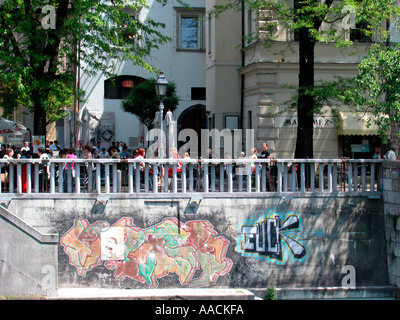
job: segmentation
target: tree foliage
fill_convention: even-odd
[[[118,62],[128,60],[150,71],[155,69],[144,60],[152,51],[171,39],[162,34],[163,24],[147,18],[144,22],[137,19],[132,19],[130,13],[137,13],[148,5],[146,0],[114,0],[110,1],[84,0],[4,0],[0,6],[0,103],[6,114],[10,114],[19,103],[25,106],[34,115],[34,134],[42,135],[46,133],[46,123],[65,117],[65,110],[74,99],[79,99],[81,93],[76,85],[76,76],[78,68],[87,74],[92,75],[101,72],[111,77]],[[52,18],[56,24],[51,25]]]
[[[156,79],[148,79],[134,86],[130,92],[129,96],[122,101],[121,107],[125,112],[129,112],[138,117],[141,122],[150,130],[154,127],[154,121],[156,112],[159,110],[160,100],[156,93],[155,85]],[[177,107],[179,103],[179,99],[176,93],[175,83],[169,81],[167,88],[166,96],[163,100],[164,108],[164,114],[168,111],[173,112]]]

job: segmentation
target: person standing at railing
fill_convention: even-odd
[[[0,158],[3,158],[6,153],[6,149],[7,149],[5,144],[2,144],[0,148]]]
[[[103,148],[101,145],[101,143],[102,142],[98,141],[97,140],[96,145],[92,146],[97,149],[98,153],[100,154]]]
[[[72,189],[74,184],[74,183],[75,171],[74,164],[73,162],[71,163],[66,162],[63,168],[64,192],[69,192],[68,190],[69,184],[68,186],[68,181],[69,176],[68,174],[70,169],[71,175],[70,179],[72,180]],[[68,159],[78,159],[77,155],[76,157],[75,149],[73,148],[69,148],[68,150],[65,158]]]
[[[125,159],[129,158],[129,153],[128,148],[125,144],[125,146],[123,146],[122,150],[119,154],[121,158],[121,159]]]
[[[38,148],[38,155],[40,160],[39,171],[39,177],[43,177],[39,180],[39,184],[41,182],[42,187],[42,191],[46,191],[45,190],[49,184],[48,184],[50,177],[50,167],[48,161],[49,159],[50,161],[50,157],[43,147],[39,147],[41,148]]]
[[[145,149],[143,148],[139,148],[137,152],[137,155],[133,158],[136,159],[145,159]],[[145,163],[143,162],[139,163],[141,164],[137,164],[140,166],[140,170],[143,171],[144,169]]]
[[[170,149],[170,158],[173,159],[181,159],[181,158],[178,152],[176,147],[172,146]],[[182,164],[181,162],[177,162],[177,174],[183,173],[182,172]],[[172,173],[173,171],[171,167],[169,168],[168,169],[168,176],[169,178],[172,177]]]
[[[1,183],[8,183],[9,181],[9,165],[8,163],[6,164],[2,164],[1,173]],[[13,157],[14,152],[11,148],[7,148],[6,150],[5,148],[5,153],[3,157],[1,158],[6,159],[12,159]]]
[[[252,149],[251,147],[251,154],[249,158],[252,159],[258,159],[257,152],[258,152],[257,148],[253,147]],[[255,173],[255,162],[251,162],[251,172],[254,173]]]
[[[29,143],[26,141],[23,143],[23,146],[20,151],[21,151],[21,152],[25,150],[26,151],[30,151]]]
[[[57,151],[58,149],[58,142],[56,139],[49,147],[50,150],[53,151]]]
[[[99,158],[101,159],[105,159],[109,158],[109,154],[107,150],[105,149],[107,148],[102,148],[100,153],[99,154]]]
[[[269,151],[268,150],[268,145],[267,143],[263,143],[262,146],[262,150],[260,154],[260,159],[271,159],[271,156]],[[273,188],[271,174],[270,169],[268,164],[266,164],[266,174],[268,181],[270,191],[273,191]]]

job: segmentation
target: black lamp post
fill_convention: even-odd
[[[156,81],[155,86],[157,95],[160,99],[159,109],[160,115],[160,127],[161,131],[160,148],[160,157],[163,158],[164,156],[163,135],[164,130],[163,129],[163,111],[164,107],[163,103],[163,99],[166,95],[168,83],[163,73],[161,72]]]

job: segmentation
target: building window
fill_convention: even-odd
[[[226,115],[225,118],[225,128],[230,130],[234,130],[239,129],[239,116],[235,115]]]
[[[205,39],[204,35],[205,31],[204,20],[204,9],[198,9],[194,8],[191,10],[187,10],[183,8],[175,8],[176,14],[176,43],[177,49],[189,51],[205,51]]]
[[[363,32],[363,30],[367,30],[368,26],[368,24],[364,22],[360,23],[357,23],[356,25],[356,29],[351,29],[350,32],[350,40],[354,42],[371,42],[372,40],[371,36],[367,35]]]
[[[191,100],[206,100],[206,88],[202,87],[192,87],[191,90]]]
[[[134,86],[144,81],[145,79],[135,76],[117,76],[119,77],[112,78],[105,80],[104,85],[104,99],[124,99],[127,97]]]

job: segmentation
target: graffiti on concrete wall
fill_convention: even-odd
[[[153,226],[146,228],[141,228],[135,225],[132,218],[124,217],[111,226],[106,221],[98,221],[91,224],[85,219],[76,219],[73,227],[59,240],[69,258],[70,263],[75,266],[79,275],[84,276],[96,266],[103,265],[110,270],[114,270],[114,276],[121,280],[129,278],[152,287],[158,287],[158,279],[166,276],[171,273],[178,275],[180,285],[197,286],[203,286],[215,284],[219,277],[227,274],[232,269],[232,261],[226,257],[229,242],[226,238],[219,236],[210,222],[206,221],[191,221],[183,223],[174,218],[168,218]]]
[[[297,261],[304,261],[307,257],[307,246],[300,241],[299,234],[301,227],[301,221],[297,213],[290,213],[285,216],[279,213],[269,212],[262,216],[246,220],[239,224],[240,235],[237,241],[237,251],[244,256],[260,258],[269,260],[278,264],[283,264],[290,259]]]

